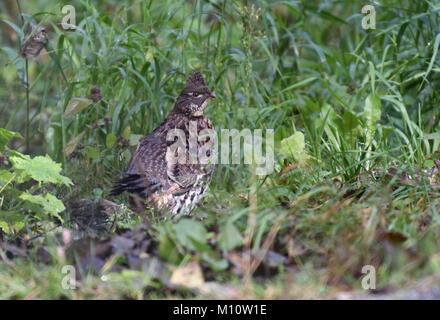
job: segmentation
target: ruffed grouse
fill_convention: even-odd
[[[198,150],[203,150],[209,158],[215,150],[211,143],[210,138],[205,138],[200,135],[202,130],[213,130],[213,125],[203,112],[208,103],[215,95],[208,89],[200,72],[196,72],[190,75],[182,91],[176,101],[173,109],[161,125],[154,130],[151,134],[141,140],[128,165],[122,179],[117,182],[110,193],[111,196],[120,194],[125,191],[138,195],[141,199],[145,199],[147,206],[151,205],[156,209],[167,211],[173,217],[188,214],[205,194],[210,184],[214,166],[213,162],[190,161],[190,139],[195,139]],[[179,158],[179,161],[170,161],[167,151],[176,156],[178,149],[170,152],[170,147],[178,140],[176,135],[172,141],[166,136],[174,129],[181,130],[184,141],[183,146],[179,151],[186,151],[183,158]],[[190,131],[195,133],[198,137],[190,137]]]

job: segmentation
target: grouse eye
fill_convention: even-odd
[[[195,97],[199,96],[199,93],[197,92],[193,92],[193,96]]]

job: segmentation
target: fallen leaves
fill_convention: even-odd
[[[183,266],[175,268],[172,273],[170,280],[170,285],[175,286],[181,286],[192,289],[200,289],[204,283],[203,273],[199,263],[196,261],[190,261]]]

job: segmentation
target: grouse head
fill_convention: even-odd
[[[196,71],[188,77],[187,81],[182,91],[177,99],[175,107],[175,111],[190,116],[201,116],[210,99],[215,98],[214,93],[210,91],[206,85],[203,77],[200,72]]]

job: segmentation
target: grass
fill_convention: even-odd
[[[254,176],[248,165],[218,165],[208,196],[195,212],[206,219],[187,218],[175,223],[153,219],[146,233],[151,239],[143,262],[157,259],[167,271],[164,275],[130,265],[127,252],[99,258],[105,264],[80,274],[77,291],[65,290],[60,285],[63,265],[77,262],[83,256],[96,256],[95,248],[106,248],[106,239],[116,237],[114,228],[94,236],[94,240],[68,254],[60,235],[74,227],[68,222],[61,226],[54,220],[40,222],[51,226],[27,248],[26,256],[0,261],[0,294],[0,298],[155,298],[174,297],[197,298],[216,297],[215,292],[228,292],[227,297],[270,298],[336,298],[342,292],[361,292],[362,266],[376,266],[377,292],[387,292],[410,286],[425,278],[439,278],[439,205],[436,176],[409,184],[400,183],[397,175],[385,176],[387,168],[414,175],[420,170],[432,168],[438,156],[440,110],[438,97],[440,28],[437,2],[385,0],[376,6],[377,30],[363,30],[360,1],[257,1],[248,3],[239,1],[70,1],[76,9],[77,32],[60,29],[62,1],[44,0],[36,2],[19,1],[25,20],[31,17],[48,28],[51,43],[38,59],[26,61],[17,57],[22,24],[18,8],[14,2],[1,3],[0,64],[0,127],[22,133],[26,140],[13,139],[10,148],[36,155],[48,154],[63,165],[65,175],[75,183],[73,188],[56,190],[66,207],[65,218],[72,216],[71,201],[104,199],[113,181],[122,173],[139,138],[151,132],[171,109],[188,72],[199,69],[217,96],[206,113],[217,129],[275,129],[275,172],[265,177]],[[18,245],[37,234],[32,229],[12,235],[0,235],[1,243]],[[120,228],[138,231],[141,219],[118,218]],[[95,103],[87,99],[94,84],[101,88],[102,100]],[[179,283],[179,269],[193,274],[192,282]],[[305,136],[305,148],[288,138],[299,132]],[[260,260],[259,252],[268,249],[274,257]],[[29,90],[23,85],[26,72],[29,76]],[[50,259],[42,259],[42,247]],[[194,240],[188,234],[198,229]]]

